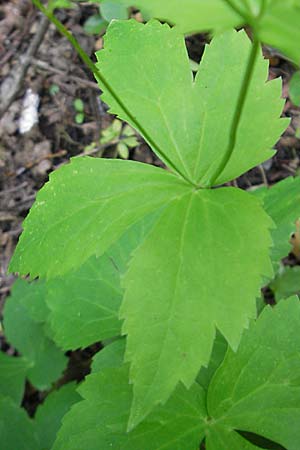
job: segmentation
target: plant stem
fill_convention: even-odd
[[[186,181],[190,184],[195,185],[181,170],[177,168],[167,156],[153,140],[145,129],[130,111],[110,84],[90,58],[82,48],[77,40],[55,16],[55,15],[42,4],[40,0],[32,0],[32,2],[55,26],[60,33],[65,36],[74,48],[86,66],[94,75],[99,84],[112,96],[129,119],[135,128],[137,128],[149,144],[164,161],[164,162]]]
[[[257,57],[260,46],[259,40],[254,35],[254,39],[249,58],[245,74],[240,91],[231,126],[230,130],[228,146],[219,166],[211,180],[211,185],[214,185],[216,181],[220,176],[223,172],[231,157],[235,147],[237,138],[237,134],[246,100]]]

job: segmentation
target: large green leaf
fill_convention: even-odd
[[[98,159],[86,157],[73,159],[71,163],[50,175],[50,180],[38,194],[36,201],[24,223],[24,230],[9,269],[24,274],[30,273],[32,277],[38,276],[59,276],[82,265],[90,256],[103,254],[131,225],[147,214],[159,208],[166,202],[183,194],[189,186],[173,175],[153,166],[130,161]]]
[[[43,324],[35,322],[26,308],[26,304],[23,299],[30,294],[32,286],[24,280],[18,279],[14,284],[11,297],[7,300],[4,310],[4,329],[6,338],[10,344],[14,346],[18,351],[30,365],[30,367],[27,372],[27,376],[33,385],[42,390],[50,387],[52,383],[60,376],[66,365],[67,360],[62,351],[46,336]]]
[[[11,398],[0,395],[0,448],[4,450],[40,450],[38,440],[33,421],[29,418],[25,410],[16,405]]]
[[[181,384],[167,404],[163,407],[157,408],[147,420],[131,433],[126,432],[127,423],[132,399],[132,388],[128,381],[128,368],[124,366],[116,369],[105,369],[89,376],[79,389],[84,400],[72,407],[69,413],[63,418],[63,425],[58,434],[53,450],[80,450],[84,449],[95,450],[158,450],[162,449],[169,450],[198,450],[204,428],[201,418],[205,416],[204,393],[200,386],[194,384],[188,392]]]
[[[23,397],[24,390],[25,384],[25,380],[27,372],[30,367],[30,362],[22,358],[9,356],[1,352],[0,353],[0,395],[7,396],[11,398],[16,403],[20,404]]]
[[[274,309],[266,306],[256,323],[252,323],[250,329],[244,335],[237,353],[229,349],[224,362],[216,373],[209,388],[207,401],[208,415],[212,418],[210,430],[207,434],[206,445],[207,450],[220,450],[220,448],[244,448],[241,444],[234,447],[231,441],[236,440],[241,441],[241,437],[236,435],[235,430],[251,432],[264,437],[280,444],[290,450],[298,450],[300,439],[300,336],[299,332],[300,324],[300,303],[296,296],[284,302],[280,302]]]
[[[123,331],[128,337],[126,357],[131,363],[131,373],[130,378],[134,385],[134,400],[130,422],[130,427],[142,420],[156,404],[165,402],[179,381],[189,387],[196,377],[201,365],[208,365],[217,326],[233,349],[237,348],[243,329],[248,323],[249,318],[256,316],[256,298],[259,294],[261,276],[271,276],[272,272],[267,246],[271,245],[268,228],[272,223],[255,198],[244,192],[233,188],[222,188],[215,190],[199,190],[170,204],[164,211],[159,220],[140,247],[135,251],[124,279],[125,297],[121,309],[121,317],[125,319]]]
[[[34,422],[35,429],[39,442],[38,450],[50,450],[55,440],[58,431],[60,427],[63,416],[68,412],[72,405],[80,401],[82,399],[75,389],[76,385],[75,383],[68,383],[60,388],[59,390],[52,391],[46,398],[42,405],[39,406],[35,415]]]
[[[136,224],[127,231],[105,254],[98,258],[93,256],[76,271],[66,274],[62,277],[47,281],[47,304],[50,310],[49,319],[56,343],[65,350],[75,349],[81,347],[85,347],[101,340],[110,338],[120,334],[121,328],[121,323],[118,317],[119,309],[123,295],[123,290],[120,284],[120,279],[126,270],[131,253],[141,242],[151,226],[155,217],[151,215]]]
[[[251,0],[247,2],[243,0],[185,0],[184,4],[181,0],[170,0],[166,1],[156,0],[112,0],[116,3],[120,3],[127,6],[135,6],[141,9],[145,19],[148,20],[153,17],[175,24],[181,33],[189,33],[212,30],[216,32],[245,24],[252,25],[256,30],[259,37],[263,42],[279,49],[300,66],[300,51],[298,43],[300,39],[300,30],[299,26],[300,16],[300,0]]]
[[[259,53],[257,57],[254,70],[238,126],[236,141],[230,159],[223,171],[221,167],[231,141],[231,127],[236,119],[236,110],[241,107],[239,103],[239,94],[242,87],[252,43],[244,32],[229,31],[215,38],[205,51],[199,71],[194,82],[183,37],[175,30],[154,20],[145,25],[133,21],[115,21],[109,26],[105,39],[105,49],[97,53],[98,67],[109,81],[114,90],[126,105],[134,117],[134,121],[102,85],[104,92],[103,99],[111,106],[111,112],[135,126],[150,144],[161,159],[195,184],[205,186],[223,183],[234,178],[272,156],[272,148],[288,124],[288,119],[279,119],[283,105],[281,94],[281,83],[279,79],[266,83],[268,72],[268,64]],[[151,143],[146,136],[151,136]]]
[[[274,244],[271,254],[272,261],[277,265],[283,257],[287,256],[291,248],[291,246],[289,242],[291,234],[295,231],[295,222],[300,216],[300,177],[294,178],[290,177],[277,183],[269,189],[259,190],[254,193],[262,198],[263,198],[264,208],[275,223],[275,227],[272,231],[272,237]]]

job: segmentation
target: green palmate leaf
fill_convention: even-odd
[[[156,217],[152,216],[139,222],[129,229],[105,254],[98,258],[92,257],[78,270],[59,278],[47,281],[47,304],[50,310],[49,319],[56,343],[65,350],[74,349],[87,346],[101,340],[110,338],[120,334],[121,326],[118,316],[123,293],[120,283],[120,278],[125,272],[132,250],[136,248],[146,235]]]
[[[128,161],[97,159],[85,157],[74,159],[70,164],[51,174],[49,183],[38,193],[36,202],[24,223],[24,230],[9,269],[25,274],[30,272],[31,276],[57,276],[79,267],[91,256],[102,254],[133,224],[147,214],[161,207],[164,203],[185,193],[189,187],[183,181],[161,169],[149,165]]]
[[[257,322],[252,324],[249,330],[244,335],[237,353],[229,349],[226,357],[222,365],[217,372],[209,388],[207,401],[208,413],[211,418],[211,427],[207,433],[206,446],[207,450],[253,448],[231,443],[236,440],[242,442],[241,436],[237,436],[235,430],[239,430],[254,433],[279,444],[290,450],[298,450],[300,440],[300,429],[297,424],[300,420],[300,337],[299,333],[300,321],[300,304],[296,296],[278,304],[273,310],[269,307],[265,308]]]
[[[0,352],[0,395],[10,397],[15,403],[20,404],[22,399],[25,385],[25,380],[27,372],[30,367],[30,363],[23,358],[17,357],[12,357]]]
[[[283,299],[296,294],[300,294],[300,266],[290,267],[285,267],[283,266],[275,278],[270,285],[270,287],[274,293],[276,301]]]
[[[222,166],[231,144],[231,128],[236,120],[236,110],[240,108],[239,93],[243,84],[251,48],[251,42],[244,32],[229,31],[213,40],[206,50],[197,75],[194,82],[183,37],[176,30],[153,20],[146,25],[133,21],[113,22],[109,28],[105,40],[105,49],[97,53],[98,67],[110,82],[115,91],[126,105],[140,126],[136,124],[103,87],[104,93],[103,98],[111,107],[111,111],[138,128],[143,137],[151,136],[153,149],[162,160],[195,184],[205,186],[223,183],[238,176],[242,173],[272,156],[273,152],[270,150],[286,127],[289,120],[279,120],[283,105],[281,94],[281,81],[277,80],[267,83],[268,65],[261,55],[257,56],[245,103],[239,122],[235,144],[231,151],[231,157],[223,171]],[[139,64],[139,59],[143,60],[143,65]]]
[[[178,387],[169,402],[163,407],[157,408],[153,414],[147,420],[131,433],[126,432],[127,423],[132,399],[132,389],[128,381],[128,367],[123,367],[111,369],[107,368],[89,376],[79,390],[84,400],[73,407],[63,420],[63,425],[58,434],[53,450],[81,450],[85,448],[91,450],[158,450],[162,449],[169,450],[198,450],[204,426],[200,419],[205,415],[204,392],[199,385],[194,384],[188,392],[182,385]]]
[[[55,440],[58,431],[60,427],[63,416],[68,412],[72,405],[81,400],[80,395],[75,391],[76,385],[75,383],[68,383],[56,391],[51,392],[46,398],[46,399],[42,405],[38,407],[34,421],[35,429],[39,442],[38,450],[50,450]]]
[[[4,325],[5,335],[9,343],[15,347],[18,351],[30,365],[27,375],[32,384],[41,389],[46,389],[60,376],[66,365],[67,360],[63,353],[56,346],[46,335],[43,325],[34,321],[24,305],[23,300],[24,296],[28,295],[28,291],[32,287],[25,281],[20,279],[15,282],[12,292],[12,296],[7,300],[4,310]]]
[[[19,407],[8,397],[0,396],[0,442],[1,450],[32,450],[39,449],[39,445],[33,422],[28,416],[25,410]]]
[[[274,244],[271,254],[272,261],[277,265],[282,258],[288,255],[291,248],[291,246],[289,242],[291,234],[295,231],[295,222],[300,216],[300,177],[294,178],[290,177],[278,183],[269,189],[259,190],[254,193],[262,198],[263,198],[264,208],[275,223],[275,227],[272,231],[272,237]]]
[[[300,17],[300,4],[298,0],[251,0],[247,2],[243,0],[185,0],[184,4],[179,0],[170,0],[166,1],[156,0],[114,0],[114,2],[128,6],[134,6],[140,8],[145,19],[148,20],[153,17],[175,24],[182,33],[189,33],[212,30],[217,32],[246,24],[253,26],[261,41],[279,49],[299,65],[300,61],[300,52],[298,43],[300,39],[299,21]]]
[[[189,388],[202,365],[208,364],[217,327],[232,347],[237,348],[243,328],[248,325],[248,319],[256,315],[256,297],[259,293],[261,275],[272,276],[272,270],[269,259],[268,248],[271,243],[268,229],[271,223],[255,198],[244,192],[233,188],[224,188],[215,190],[199,190],[170,204],[164,211],[159,220],[140,247],[135,251],[124,280],[125,298],[121,310],[121,317],[126,319],[123,330],[128,336],[126,359],[131,362],[131,373],[130,378],[134,385],[134,399],[130,423],[130,427],[142,420],[157,403],[166,401],[180,380]]]

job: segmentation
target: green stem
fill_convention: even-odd
[[[149,144],[164,161],[172,169],[186,181],[190,184],[195,185],[184,173],[179,170],[153,140],[145,129],[130,111],[110,84],[82,48],[77,40],[55,16],[55,15],[42,4],[40,0],[32,0],[32,2],[55,26],[60,33],[67,38],[78,54],[86,66],[94,75],[99,84],[105,88],[124,112],[135,128],[137,128]]]
[[[211,180],[211,185],[214,185],[216,181],[220,176],[223,172],[231,157],[234,150],[236,144],[238,128],[240,123],[244,107],[255,65],[256,60],[260,46],[259,40],[254,36],[254,39],[249,58],[245,74],[239,94],[238,99],[233,118],[229,136],[229,142],[225,153],[221,161],[219,166]]]

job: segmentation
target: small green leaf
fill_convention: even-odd
[[[51,449],[56,437],[57,432],[60,428],[63,417],[70,409],[72,405],[80,401],[81,399],[80,395],[76,392],[76,383],[68,383],[60,388],[59,390],[52,391],[46,398],[42,405],[39,406],[35,415],[34,422],[35,428],[39,441],[39,445],[38,449],[49,450]],[[33,448],[29,450],[34,450]]]
[[[289,88],[289,95],[291,100],[296,106],[300,107],[300,71],[294,73],[290,81]]]
[[[100,11],[102,16],[108,23],[110,22],[114,19],[128,19],[128,8],[125,6],[117,2],[109,0],[106,0],[100,3]]]
[[[49,92],[51,96],[54,96],[59,93],[60,89],[58,85],[54,84],[52,84],[49,88]]]
[[[66,365],[67,361],[66,357],[46,335],[43,324],[38,323],[34,321],[24,305],[23,301],[23,297],[29,294],[32,286],[23,280],[19,279],[14,284],[11,297],[7,300],[4,310],[4,325],[5,335],[9,343],[15,347],[26,360],[30,363],[30,367],[27,373],[29,379],[33,385],[42,390],[49,388],[54,381],[61,375]]]
[[[275,224],[275,227],[272,231],[272,237],[274,244],[274,246],[271,251],[271,257],[275,267],[277,268],[281,259],[289,254],[291,247],[289,242],[291,234],[295,231],[295,221],[300,217],[300,177],[294,178],[290,177],[277,183],[269,189],[255,191],[254,194],[261,197],[264,203],[264,208]]]
[[[136,137],[134,136],[131,137],[123,138],[122,141],[127,147],[132,148],[137,147],[139,143]]]
[[[119,155],[122,159],[128,159],[129,157],[129,150],[127,146],[124,142],[119,142],[117,146],[117,151]]]
[[[135,132],[133,128],[131,126],[127,125],[125,125],[122,131],[122,135],[125,136],[132,137],[130,136],[135,136]]]
[[[275,294],[275,298],[277,302],[281,300],[287,298],[292,295],[300,294],[300,266],[290,267],[283,266],[272,283],[271,282],[270,287]]]
[[[108,368],[112,369],[113,368],[118,368],[122,366],[124,361],[125,345],[125,339],[119,339],[105,347],[101,351],[97,353],[93,359],[92,368],[92,373],[97,373],[104,369]]]
[[[73,103],[74,109],[78,112],[83,112],[84,110],[84,105],[83,101],[79,98],[76,98]]]
[[[106,27],[108,24],[99,14],[95,14],[91,16],[84,22],[83,28],[86,33],[93,35],[97,35],[104,31]]]
[[[0,422],[1,444],[1,450],[32,450],[39,449],[39,444],[35,430],[33,421],[28,416],[25,410],[19,407],[8,397],[0,396]]]
[[[75,116],[75,122],[78,124],[82,124],[84,121],[85,116],[84,113],[77,113]]]
[[[0,395],[10,397],[16,404],[20,404],[23,397],[24,390],[25,386],[25,379],[28,371],[30,367],[30,362],[23,358],[19,357],[12,357],[0,352]]]

